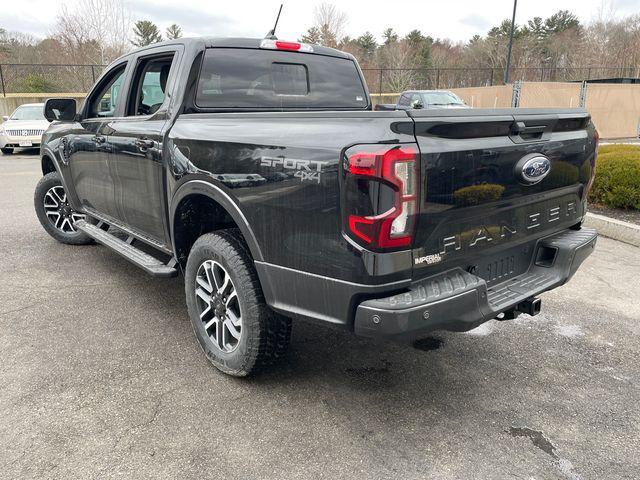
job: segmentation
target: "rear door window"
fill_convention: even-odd
[[[224,48],[211,48],[206,51],[196,94],[196,106],[205,108],[228,109],[365,109],[368,104],[363,84],[355,64],[352,60],[321,55],[263,50]]]
[[[154,114],[162,105],[165,99],[167,84],[173,61],[174,53],[167,53],[169,54],[156,55],[140,59],[136,68],[136,72],[133,80],[129,99],[127,116]]]

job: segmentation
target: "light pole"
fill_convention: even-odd
[[[507,84],[509,80],[509,75],[511,59],[512,48],[514,31],[515,27],[515,20],[517,4],[517,0],[514,0],[513,12],[511,26],[510,31],[508,48],[507,61],[505,70],[504,75],[504,84]]]

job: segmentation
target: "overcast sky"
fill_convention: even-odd
[[[513,0],[433,0],[411,1],[342,0],[333,2],[348,15],[347,33],[354,38],[368,30],[380,39],[384,28],[391,27],[402,35],[416,28],[435,38],[449,38],[456,41],[465,40],[476,34],[482,34],[505,18],[510,18]],[[133,20],[144,19],[154,21],[163,30],[173,22],[181,25],[186,35],[262,37],[272,26],[280,1],[264,0],[245,1],[195,0],[127,0]],[[516,22],[521,23],[534,16],[548,16],[560,8],[566,8],[578,15],[582,21],[587,22],[597,17],[602,9],[613,12],[618,17],[640,12],[640,0],[519,0]],[[66,3],[71,8],[81,0],[34,0],[12,1],[7,0],[0,17],[0,27],[10,31],[23,31],[42,38],[50,32],[61,3]],[[285,0],[277,34],[280,39],[298,39],[313,22],[313,6],[322,2]]]

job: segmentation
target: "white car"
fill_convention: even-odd
[[[49,122],[44,118],[43,109],[44,104],[40,103],[33,103],[20,105],[9,117],[3,116],[3,122],[0,126],[0,149],[3,154],[12,154],[15,148],[31,148],[40,146],[42,134],[48,128]]]

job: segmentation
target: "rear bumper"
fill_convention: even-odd
[[[488,286],[486,281],[459,268],[452,269],[412,284],[407,292],[383,298],[366,300],[357,306],[354,325],[355,333],[362,336],[407,340],[418,338],[433,330],[467,331],[495,317],[501,313],[511,311],[524,301],[541,293],[562,285],[570,279],[584,260],[593,252],[597,238],[597,231],[589,229],[563,231],[538,241],[529,269],[523,274],[496,285]]]

